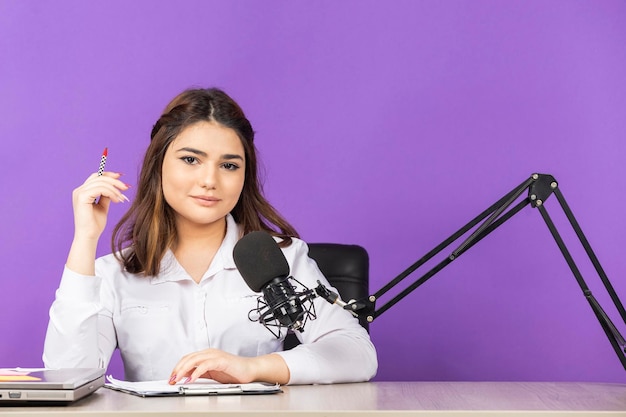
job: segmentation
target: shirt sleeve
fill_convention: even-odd
[[[54,301],[49,312],[50,317],[44,345],[43,360],[45,366],[52,368],[97,367],[106,368],[116,345],[115,333],[110,312],[101,304],[102,278],[97,276],[85,276],[76,273],[66,267],[63,272],[60,285],[56,292]]]
[[[318,297],[313,301],[317,318],[305,324],[303,332],[296,332],[302,344],[290,350],[277,352],[286,362],[290,371],[290,384],[361,382],[371,379],[376,373],[378,365],[376,351],[367,332],[349,312]],[[329,288],[332,288],[315,263],[308,255],[308,247],[302,240],[294,239],[293,243],[284,251],[291,268],[291,275],[309,289],[317,286],[317,279]]]

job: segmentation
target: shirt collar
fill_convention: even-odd
[[[241,236],[241,231],[239,226],[235,221],[231,214],[226,215],[226,233],[222,243],[217,252],[214,260],[209,268],[208,273],[212,271],[214,264],[221,269],[236,269],[233,256],[233,251],[234,247]]]
[[[234,247],[241,235],[241,231],[239,226],[235,221],[231,214],[227,214],[226,219],[226,234],[209,268],[203,277],[201,281],[213,275],[221,270],[236,269],[233,256],[233,251]],[[168,249],[162,259],[159,275],[151,278],[151,284],[155,284],[173,281],[192,280],[182,266],[177,261],[172,251]]]

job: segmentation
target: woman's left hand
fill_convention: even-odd
[[[191,383],[200,378],[209,378],[221,383],[236,383],[265,382],[285,384],[289,381],[289,371],[286,364],[280,355],[270,354],[257,357],[241,357],[216,349],[207,349],[202,351],[194,352],[183,357],[173,369],[169,383],[173,385],[182,380],[188,378],[187,382]]]

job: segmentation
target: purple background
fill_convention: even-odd
[[[266,193],[275,206],[295,225],[306,241],[356,243],[369,250],[372,293],[535,171],[554,175],[619,294],[626,300],[624,214],[626,103],[626,1],[574,1],[286,1],[116,1],[98,2],[1,0],[0,5],[0,163],[2,239],[0,245],[0,366],[39,366],[47,316],[73,234],[71,191],[97,168],[102,148],[109,146],[108,169],[125,173],[127,182],[134,184],[151,128],[166,103],[180,90],[193,86],[220,86],[242,104],[253,124],[266,173]],[[527,208],[371,325],[371,333],[380,355],[379,380],[555,380],[625,382],[626,375],[537,211]],[[589,284],[623,332],[624,327],[567,229],[560,226]],[[110,230],[126,207],[112,206],[108,231],[100,243],[99,254],[109,253]],[[547,205],[558,224],[563,219],[552,197]],[[117,361],[112,370],[121,377]]]

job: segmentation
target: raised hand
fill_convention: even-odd
[[[89,176],[85,182],[74,190],[72,195],[75,227],[74,237],[66,265],[70,269],[77,273],[85,275],[94,275],[96,250],[98,241],[105,228],[110,202],[124,202],[129,200],[122,192],[129,189],[129,185],[119,180],[121,173],[104,172],[100,175],[96,173]]]
[[[109,172],[105,172],[101,175],[93,174],[80,186],[74,190],[72,196],[73,202],[75,229],[75,237],[91,239],[98,239],[102,233],[106,225],[106,221],[110,202],[124,202],[129,200],[122,192],[128,190],[130,186],[119,180],[121,174]]]

